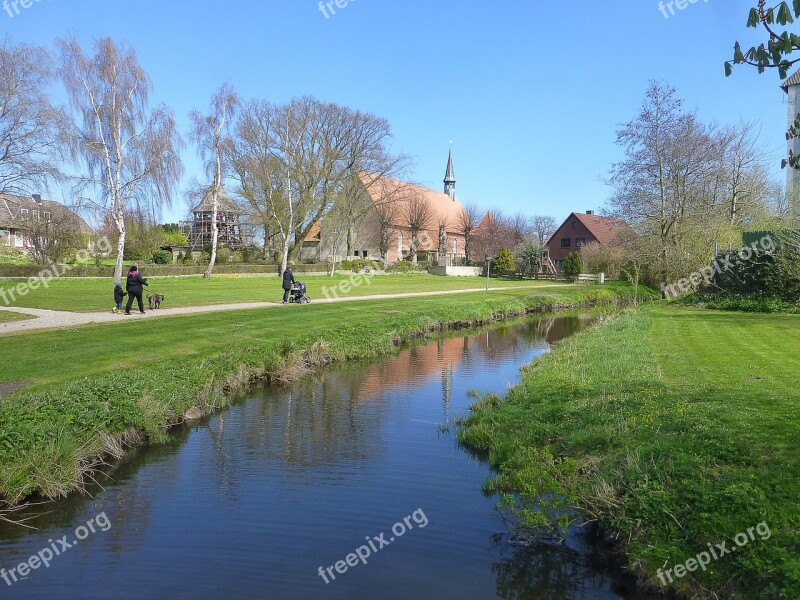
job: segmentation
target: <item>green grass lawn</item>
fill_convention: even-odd
[[[504,305],[521,302],[532,294],[535,290],[508,289],[496,292],[341,303],[320,302],[304,305],[222,312],[154,319],[137,319],[127,322],[91,325],[78,328],[21,333],[7,338],[7,343],[0,345],[0,382],[22,380],[43,384],[65,381],[77,377],[94,376],[115,370],[144,368],[174,364],[194,358],[213,356],[232,346],[329,337],[352,325],[383,327],[390,331],[404,322],[406,312],[416,318],[423,315],[430,319],[445,319],[452,314],[477,314],[486,307],[489,300]],[[606,290],[611,297],[613,290],[623,293],[628,289],[624,283],[601,286],[567,286],[543,289],[540,293],[571,303],[581,294]]]
[[[246,302],[278,301],[282,298],[281,280],[276,277],[241,277],[226,275],[217,275],[205,281],[201,276],[180,278],[155,277],[149,278],[150,286],[144,291],[166,295],[165,307],[174,307]],[[113,281],[106,279],[61,278],[50,282],[48,287],[32,290],[23,297],[17,297],[9,305],[13,306],[81,312],[106,310],[113,306]],[[340,291],[327,293],[329,297],[357,296],[481,288],[487,283],[484,277],[442,277],[426,274],[377,275],[368,280],[362,279],[346,293]],[[305,282],[308,287],[307,295],[316,300],[324,299],[323,287],[330,289],[351,280],[348,276],[338,275],[333,277],[296,275],[296,279]],[[538,285],[552,285],[552,282],[508,279],[491,279],[491,288],[505,288]],[[9,296],[9,290],[25,280],[3,280],[0,285]]]
[[[0,310],[0,323],[16,321],[29,319],[34,317],[23,314],[8,311]]]
[[[459,438],[472,447],[488,451],[500,474],[490,488],[521,491],[523,500],[503,495],[506,507],[535,525],[557,522],[564,506],[579,506],[622,539],[631,564],[656,587],[672,578],[676,586],[687,594],[705,598],[711,589],[722,597],[800,598],[800,415],[800,316],[721,312],[659,306],[629,314],[563,343],[554,353],[534,363],[504,402],[490,396],[478,402]],[[720,542],[737,551],[683,577],[664,573]],[[738,548],[735,536],[764,522],[771,532]],[[534,503],[543,496],[562,500],[551,505]]]

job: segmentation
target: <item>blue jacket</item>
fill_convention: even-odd
[[[284,290],[291,290],[293,285],[295,281],[293,274],[290,268],[287,267],[283,274],[283,282],[282,286]]]

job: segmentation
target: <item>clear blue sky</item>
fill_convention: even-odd
[[[109,36],[134,46],[155,87],[154,99],[172,107],[185,134],[190,109],[206,109],[211,94],[226,80],[245,98],[258,97],[280,102],[305,93],[388,118],[394,130],[394,150],[414,156],[413,180],[440,190],[446,164],[448,141],[452,139],[459,198],[483,207],[550,215],[560,220],[570,212],[602,208],[610,193],[602,180],[620,153],[614,143],[617,126],[636,115],[649,79],[663,80],[676,87],[690,109],[696,109],[703,119],[726,123],[747,120],[760,123],[762,139],[775,165],[775,178],[782,178],[779,163],[785,144],[786,106],[776,73],[760,75],[749,69],[738,69],[731,78],[724,78],[723,61],[730,57],[734,40],[753,41],[762,37],[744,27],[751,0],[699,0],[665,19],[655,0],[577,0],[567,3],[521,0],[498,2],[467,0],[353,0],[326,18],[315,0],[41,0],[12,18],[0,11],[0,22],[16,41],[47,45],[56,37],[72,35],[87,46],[93,38]],[[193,147],[185,149],[186,178],[202,175]],[[171,221],[185,214],[182,196],[164,218]]]

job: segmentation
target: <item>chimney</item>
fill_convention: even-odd
[[[594,213],[594,211],[592,210],[587,210],[586,213],[588,215],[593,215]]]
[[[32,198],[38,205],[42,205],[42,198],[40,194],[32,194]]]

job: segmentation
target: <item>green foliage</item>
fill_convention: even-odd
[[[337,269],[344,271],[351,271],[353,268],[353,262],[348,259],[344,259],[346,260],[339,261]]]
[[[516,271],[525,276],[532,276],[538,273],[541,266],[542,256],[547,245],[534,238],[530,238],[525,240],[516,255]]]
[[[707,292],[717,297],[724,296],[741,299],[747,297],[758,299],[775,299],[791,304],[800,301],[800,257],[796,248],[788,244],[779,241],[774,249],[753,248],[747,247],[739,252],[725,252],[718,258],[716,263],[727,266],[714,275],[713,281]]]
[[[577,252],[572,252],[565,258],[564,268],[565,274],[572,279],[576,279],[583,270],[583,261],[580,254]]]
[[[185,233],[177,232],[164,232],[161,245],[164,246],[188,246],[189,244],[188,238]]]
[[[497,275],[513,275],[516,270],[516,265],[513,254],[508,248],[501,248],[492,262],[492,272]]]
[[[731,76],[733,65],[746,64],[757,67],[759,73],[763,73],[767,68],[774,68],[778,70],[781,80],[787,77],[789,69],[799,60],[790,56],[800,47],[800,37],[788,30],[778,31],[773,27],[777,24],[783,27],[793,23],[796,18],[800,17],[800,1],[793,0],[791,8],[787,1],[782,1],[773,7],[768,7],[765,2],[760,2],[757,6],[750,9],[747,21],[747,28],[756,28],[763,26],[767,33],[768,37],[767,43],[752,47],[747,50],[743,50],[739,42],[735,42],[733,59],[725,62],[725,76]]]
[[[173,256],[171,252],[163,250],[156,250],[152,256],[152,260],[154,264],[164,265],[168,264],[172,264],[173,260]]]

